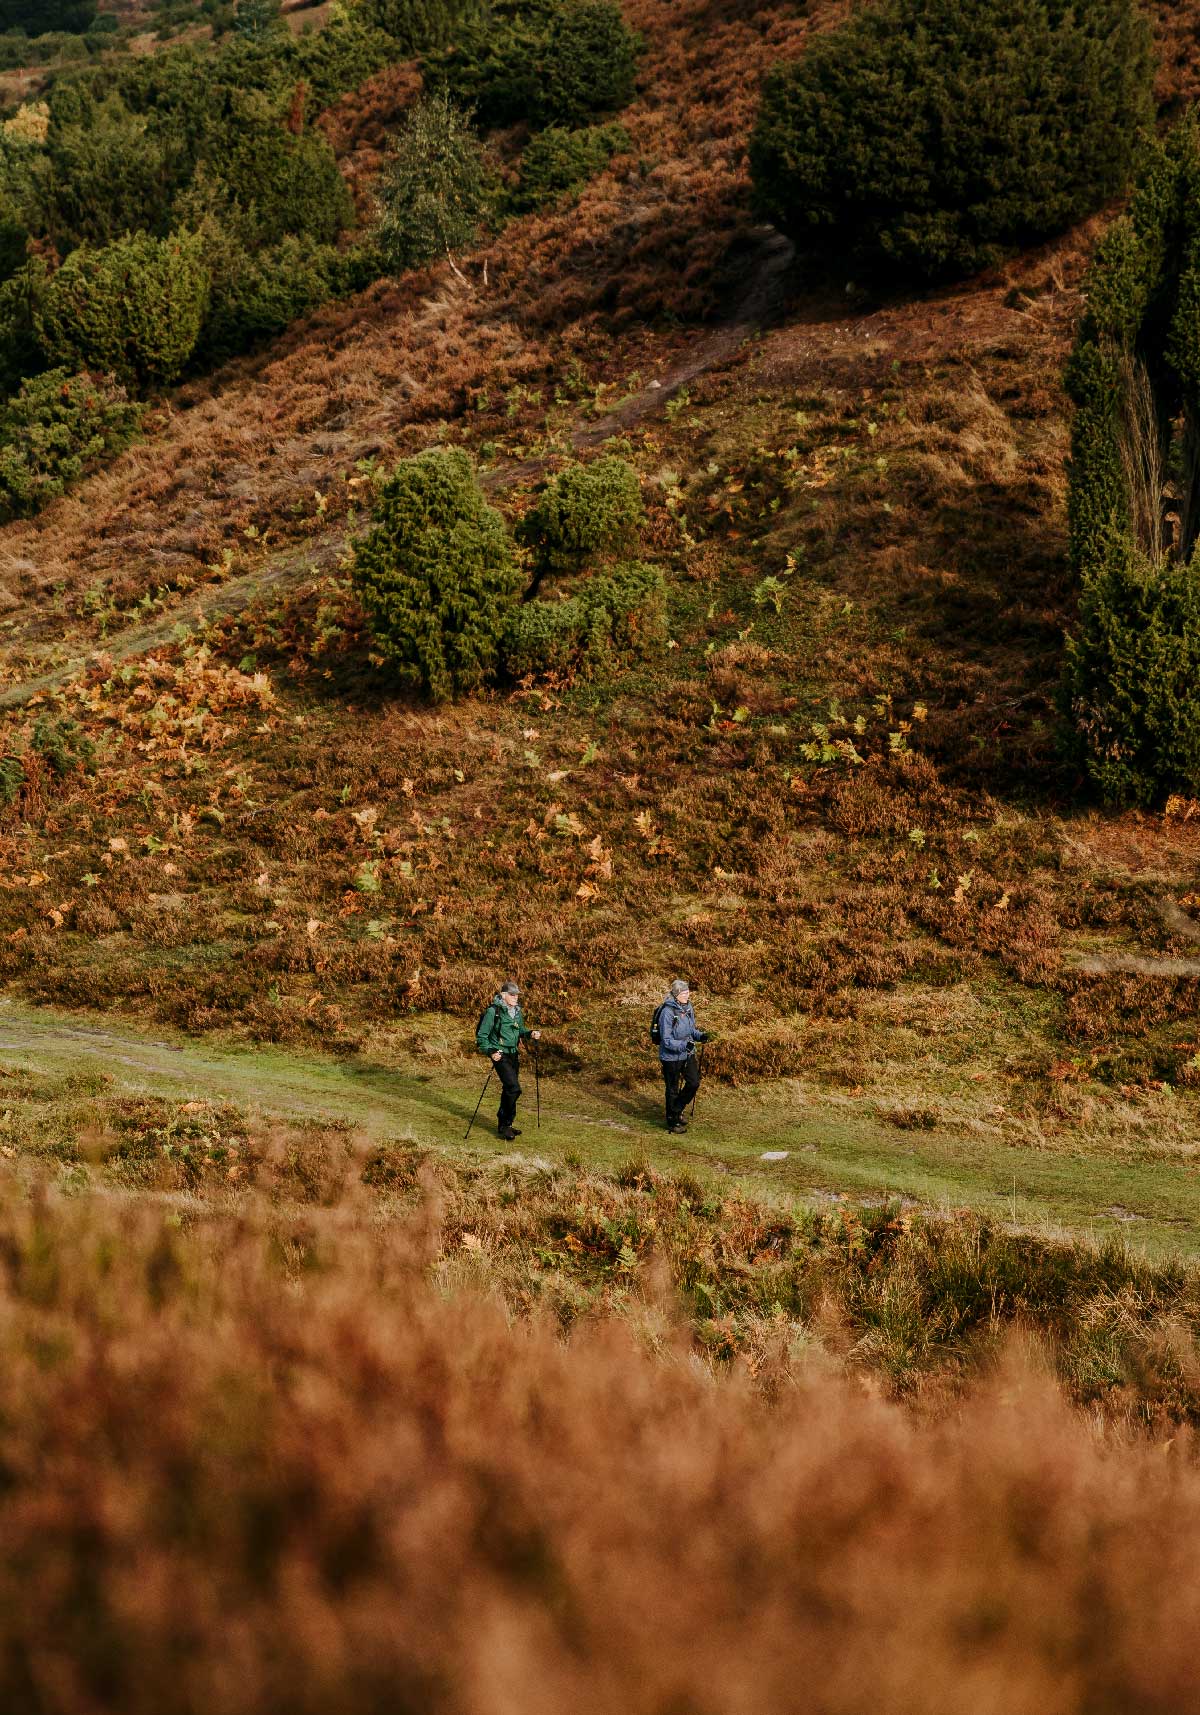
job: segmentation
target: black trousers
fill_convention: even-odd
[[[498,1112],[498,1129],[502,1131],[511,1127],[515,1118],[518,1100],[521,1094],[519,1075],[519,1057],[516,1051],[503,1052],[496,1066],[501,1088],[501,1094]]]
[[[700,1069],[697,1056],[693,1053],[683,1062],[661,1062],[665,1086],[665,1099],[666,1119],[668,1127],[677,1123],[696,1094],[700,1083]]]

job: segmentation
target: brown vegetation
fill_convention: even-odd
[[[1192,986],[1142,978],[1136,992],[1076,968],[1080,945],[1173,951],[1161,914],[1194,888],[1195,840],[1183,815],[1087,826],[1057,813],[1071,787],[1054,751],[1051,697],[1071,601],[1063,545],[1064,404],[1058,383],[1092,226],[961,289],[882,307],[830,292],[791,296],[767,252],[761,336],[717,335],[700,363],[695,331],[655,315],[720,317],[742,302],[754,246],[742,153],[758,69],[839,18],[838,4],[789,9],[714,0],[637,0],[629,16],[648,38],[638,103],[626,117],[636,147],[589,186],[579,205],[517,220],[464,263],[469,286],[433,271],[378,286],[173,399],[152,439],[36,521],[0,531],[8,579],[26,603],[7,622],[2,670],[9,684],[116,634],[113,658],[70,670],[39,704],[3,715],[3,751],[27,752],[39,717],[67,718],[98,747],[94,773],[52,777],[36,755],[1,819],[0,974],[42,1000],[146,1009],[177,1024],[354,1051],[384,1012],[476,1013],[500,967],[519,971],[569,1056],[607,1080],[631,1077],[630,1014],[604,1005],[609,984],[650,995],[686,959],[723,1033],[709,1070],[735,1084],[807,1071],[839,1088],[865,1076],[862,1030],[907,991],[1000,982],[1015,1013],[1036,1009],[1037,1046],[1004,1071],[1030,1110],[1053,1118],[1061,1092],[1043,1069],[1073,1054],[1111,1086],[1193,1085]],[[583,438],[589,455],[609,436],[640,471],[649,516],[640,549],[668,574],[673,644],[666,666],[608,686],[535,686],[431,716],[396,701],[336,563],[370,500],[373,468],[436,441],[476,452],[491,494],[515,515],[536,478]],[[386,72],[325,117],[345,160],[378,149],[416,74]],[[243,609],[208,617],[213,591],[262,574],[264,594]],[[265,675],[261,701],[229,702],[237,673]],[[143,615],[160,626],[153,643],[130,644]],[[896,1106],[928,1109],[931,1093],[915,1087]],[[1125,883],[1133,847],[1144,886]]]
[[[376,1711],[675,1711],[794,1710],[799,1684],[807,1707],[844,1714],[955,1715],[964,1708],[1027,1715],[1118,1709],[1173,1715],[1193,1702],[1200,1486],[1184,1435],[1152,1443],[1103,1437],[1066,1408],[1034,1364],[1014,1358],[944,1418],[921,1420],[834,1371],[786,1320],[754,1359],[721,1373],[693,1361],[667,1298],[657,1297],[579,1329],[566,1345],[544,1317],[516,1323],[486,1291],[494,1224],[457,1233],[457,1261],[433,1291],[426,1273],[440,1242],[436,1212],[380,1222],[348,1203],[327,1214],[246,1204],[227,1214],[39,1196],[0,1214],[0,1539],[0,1697],[30,1715],[220,1710],[226,1715]],[[592,1244],[583,1213],[560,1243]]]

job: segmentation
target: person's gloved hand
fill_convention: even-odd
[[[711,1038],[710,1033],[702,1030],[697,1030],[694,1034],[694,1040],[701,1043],[707,1043]]]

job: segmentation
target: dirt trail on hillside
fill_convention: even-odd
[[[24,706],[36,697],[47,695],[95,661],[120,662],[173,641],[182,627],[190,631],[241,610],[263,596],[281,593],[317,573],[334,569],[346,551],[349,537],[344,527],[330,531],[309,545],[287,549],[261,567],[223,584],[191,592],[150,622],[91,643],[60,666],[22,682],[0,689],[0,710]],[[701,339],[687,360],[594,421],[578,423],[569,438],[576,453],[587,453],[666,407],[667,402],[702,375],[727,363],[765,320],[793,256],[793,245],[775,233],[763,243],[759,263],[733,316]],[[548,468],[546,459],[501,464],[480,477],[485,490],[495,493],[538,478]]]

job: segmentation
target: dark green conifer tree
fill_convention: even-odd
[[[501,517],[485,500],[469,458],[463,451],[432,449],[401,462],[380,490],[371,528],[354,542],[353,578],[379,651],[392,663],[403,683],[433,701],[442,702],[480,689],[492,679],[523,581]]]
[[[1190,118],[1149,151],[1128,213],[1109,227],[1085,281],[1086,308],[1067,369],[1066,384],[1075,406],[1068,504],[1071,559],[1082,585],[1078,628],[1068,642],[1062,694],[1068,752],[1107,802],[1149,805],[1172,791],[1200,796],[1200,328],[1200,127]]]

